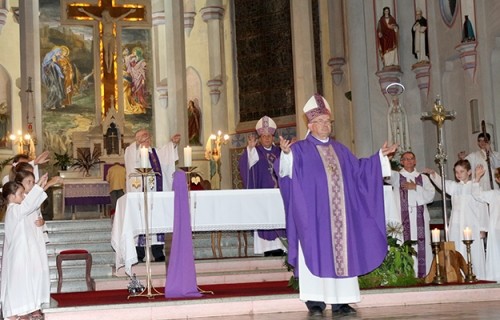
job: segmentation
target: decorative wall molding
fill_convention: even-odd
[[[477,50],[476,52],[477,42],[475,41],[470,41],[466,42],[463,42],[454,48],[460,53],[463,70],[467,72],[471,79],[474,80],[475,73],[477,64]]]
[[[336,58],[331,58],[328,62],[328,66],[330,66],[332,70],[331,71],[332,76],[334,84],[338,86],[342,83],[344,72],[342,68],[346,63],[345,59],[342,57],[334,57]]]
[[[420,90],[421,96],[424,101],[427,100],[428,92],[429,94],[430,80],[430,72],[431,64],[429,63],[420,63],[412,65],[412,70],[415,74],[418,86]]]

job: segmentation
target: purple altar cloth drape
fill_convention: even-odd
[[[165,286],[165,298],[194,297],[201,297],[201,293],[198,290],[196,280],[196,272],[195,268],[191,226],[186,175],[184,171],[176,171],[174,174],[173,186],[174,194],[174,213],[173,236]]]

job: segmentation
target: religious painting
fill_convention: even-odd
[[[42,111],[42,124],[45,148],[60,153],[71,152],[72,133],[78,131],[88,131],[95,117],[95,109],[93,45],[93,28],[86,26],[61,26],[60,9],[59,1],[49,0],[40,0],[40,43]]]
[[[451,27],[454,21],[455,21],[456,15],[458,11],[458,5],[457,0],[439,0],[440,10],[443,20],[448,27]]]
[[[125,125],[130,128],[134,132],[142,128],[152,126],[152,103],[153,99],[152,92],[152,57],[151,38],[150,31],[145,29],[122,29],[122,48],[121,52],[122,56],[123,94],[123,101],[125,120]]]

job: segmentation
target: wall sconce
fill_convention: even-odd
[[[32,159],[36,158],[35,157],[34,152],[35,154],[34,142],[30,134],[29,133],[23,134],[21,130],[18,130],[17,135],[11,133],[10,137],[9,137],[13,144],[17,144],[17,153],[20,154],[26,154]],[[25,146],[27,147],[27,153],[24,152]]]

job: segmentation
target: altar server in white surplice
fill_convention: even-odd
[[[500,203],[500,190],[497,189],[477,192],[477,189],[474,189],[473,195],[476,200],[489,204],[489,221],[487,242],[486,263],[486,275],[485,280],[488,280],[500,282]],[[494,175],[496,184],[500,184],[500,168],[496,168]],[[481,179],[488,179],[484,175]]]
[[[464,228],[470,228],[473,242],[471,246],[471,259],[474,273],[478,279],[485,279],[486,275],[485,268],[485,253],[483,241],[485,231],[488,231],[488,209],[487,205],[476,200],[473,196],[480,188],[479,184],[478,173],[485,168],[481,166],[477,166],[475,171],[476,175],[474,181],[470,180],[472,173],[471,167],[468,160],[460,160],[455,163],[454,167],[455,177],[457,181],[449,180],[445,180],[446,193],[451,196],[452,208],[449,223],[448,240],[455,242],[456,249],[465,259],[467,256],[467,251],[466,246],[463,242],[464,238]],[[433,169],[424,169],[424,172],[429,173],[431,179],[437,186],[441,185],[441,178]]]
[[[414,264],[415,273],[420,278],[425,276],[430,267],[432,260],[432,252],[430,246],[430,229],[429,224],[430,218],[427,205],[433,201],[435,194],[435,189],[427,176],[422,174],[415,169],[416,165],[416,158],[413,152],[408,151],[403,153],[400,158],[400,162],[403,167],[399,172],[393,171],[391,177],[391,183],[393,190],[397,210],[399,213],[399,222],[403,227],[403,237],[402,241],[412,240],[417,242],[416,248],[417,254]]]
[[[137,168],[146,166],[152,168],[156,175],[147,178],[147,182],[148,192],[155,191],[172,191],[173,174],[175,170],[175,163],[178,159],[178,150],[177,146],[180,141],[180,135],[177,134],[172,137],[170,142],[159,148],[155,148],[151,146],[152,137],[147,129],[141,129],[136,132],[135,137],[136,141],[127,147],[124,155],[126,172],[127,192],[143,192],[142,177],[138,176],[133,176]],[[155,261],[164,261],[165,257],[163,253],[164,234],[158,234],[152,237],[152,251]],[[145,236],[140,234],[136,248],[139,262],[143,260],[145,256],[144,248],[145,244]],[[141,148],[147,148],[147,160],[141,160]]]

